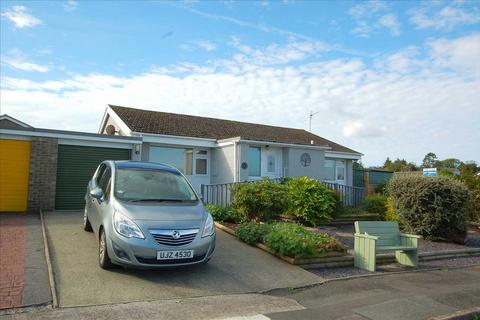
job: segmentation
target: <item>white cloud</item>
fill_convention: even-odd
[[[319,111],[312,121],[312,132],[357,150],[365,154],[364,161],[367,165],[381,164],[387,156],[404,158],[419,162],[428,151],[434,151],[440,158],[480,159],[480,136],[478,110],[480,103],[480,76],[475,73],[476,64],[472,62],[459,65],[460,53],[455,53],[458,46],[473,47],[477,39],[472,36],[451,40],[431,40],[425,47],[404,49],[395,58],[395,53],[383,58],[382,68],[372,67],[361,59],[334,59],[297,60],[295,65],[255,63],[256,52],[263,50],[244,45],[242,53],[246,60],[231,57],[229,67],[225,67],[227,60],[220,63],[214,61],[205,65],[185,64],[160,68],[144,73],[125,77],[97,74],[77,76],[59,81],[35,81],[13,78],[3,78],[0,99],[3,111],[35,126],[96,132],[104,109],[107,103],[157,110],[223,118],[301,128],[308,127],[308,111]],[[295,48],[300,51],[315,52],[308,44],[302,47],[297,44]],[[429,57],[419,58],[418,51],[430,52]],[[275,46],[279,52],[288,51],[288,43],[285,47]],[[443,64],[451,65],[447,71]],[[409,66],[415,62],[415,69]]]
[[[69,12],[73,11],[77,9],[79,4],[78,1],[72,0],[67,0],[63,5],[64,10],[68,12]]]
[[[286,64],[295,61],[300,61],[312,56],[331,50],[330,46],[321,42],[297,41],[290,41],[285,45],[271,44],[266,47],[256,48],[241,43],[239,39],[234,37],[230,44],[235,48],[240,51],[240,54],[235,55],[234,59],[237,63],[240,62],[258,65],[267,65]]]
[[[378,12],[383,11],[388,8],[388,6],[386,2],[382,1],[366,1],[355,5],[349,9],[349,14],[353,17],[359,19],[364,18]]]
[[[7,57],[3,59],[3,62],[7,65],[13,68],[24,71],[33,72],[37,72],[44,73],[49,71],[49,68],[46,66],[27,61],[20,57]]]
[[[363,121],[357,120],[355,121],[350,121],[345,124],[343,128],[343,132],[344,136],[348,137],[365,138],[371,138],[380,137],[384,135],[387,131],[385,127],[380,127],[376,124],[367,124]]]
[[[1,16],[6,18],[12,22],[18,28],[23,28],[32,27],[41,24],[42,22],[41,20],[33,16],[28,13],[28,9],[24,6],[13,6],[12,8],[2,13]]]
[[[217,47],[215,43],[211,41],[207,40],[194,40],[196,41],[191,41],[187,43],[185,43],[179,46],[180,49],[186,51],[194,51],[199,48],[208,52],[216,50]]]
[[[208,40],[197,40],[199,41],[195,41],[194,43],[201,48],[207,51],[212,51],[216,49],[216,44]]]
[[[463,72],[480,78],[480,33],[452,40],[444,39],[431,40],[428,44],[431,50],[430,55],[433,61],[433,65],[437,67],[452,69],[456,70],[458,72]]]
[[[435,12],[427,12],[427,8],[417,8],[410,11],[410,20],[417,28],[422,29],[431,28],[439,30],[440,29],[445,29],[449,30],[458,25],[468,24],[475,24],[480,22],[480,13],[477,9],[473,9],[473,12],[468,12],[463,9],[458,7],[447,6]]]
[[[399,36],[401,32],[401,26],[396,15],[388,12],[389,10],[389,6],[387,2],[379,1],[368,1],[357,4],[350,8],[349,13],[355,23],[355,27],[351,31],[351,33],[360,37],[369,37],[374,32],[385,28],[388,29],[393,36]]]
[[[391,34],[395,36],[399,36],[401,32],[400,31],[400,25],[398,21],[396,16],[393,14],[386,14],[379,18],[378,22],[380,26],[386,27],[386,28],[390,30]]]

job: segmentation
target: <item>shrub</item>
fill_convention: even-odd
[[[398,176],[394,176],[390,181],[388,188],[388,193],[392,198],[394,207],[400,219],[403,223],[408,232],[419,234],[427,239],[436,240],[442,240],[463,243],[466,235],[466,223],[465,214],[469,192],[464,184],[452,178],[448,177]]]
[[[236,230],[236,236],[241,240],[251,245],[258,243],[264,242],[265,236],[270,232],[272,228],[271,224],[259,223],[252,221],[245,223],[241,224]]]
[[[314,225],[318,222],[323,220],[330,221],[332,218],[332,214],[337,204],[337,200],[335,197],[335,192],[327,187],[319,181],[306,177],[300,177],[298,178],[292,178],[287,182],[288,192],[288,206],[287,213],[297,218],[302,221]]]
[[[326,234],[319,234],[309,231],[302,226],[297,224],[287,223],[277,223],[273,225],[271,232],[265,236],[265,242],[268,247],[275,252],[283,256],[298,257],[314,256],[320,253],[325,253],[331,251],[344,251],[345,247],[336,239]]]
[[[387,193],[387,188],[388,182],[386,181],[376,185],[374,190],[376,194],[386,195]]]
[[[243,217],[235,210],[230,207],[225,207],[225,208],[220,206],[211,204],[207,204],[206,207],[207,209],[211,214],[214,220],[214,221],[223,222],[240,223],[243,221]]]
[[[480,223],[480,188],[474,190],[470,192],[470,197],[467,209],[468,214],[467,216],[469,221]]]
[[[393,199],[390,197],[387,198],[386,206],[386,210],[384,220],[387,221],[394,221],[398,222],[400,230],[404,230],[405,229],[405,225],[395,209],[393,202]]]
[[[263,180],[255,183],[243,183],[235,186],[232,191],[233,198],[232,207],[240,212],[248,221],[253,220],[267,221],[278,217],[284,210],[286,195],[286,186],[283,184],[277,183],[267,180]]]
[[[366,197],[363,204],[363,209],[370,213],[374,213],[379,215],[382,220],[384,220],[386,211],[387,197],[383,195],[379,194],[374,194]]]

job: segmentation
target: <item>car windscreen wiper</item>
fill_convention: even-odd
[[[129,202],[168,202],[182,202],[185,200],[179,199],[172,199],[154,198],[148,198],[144,199],[137,199],[129,200]]]

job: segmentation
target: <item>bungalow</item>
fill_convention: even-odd
[[[363,154],[304,130],[212,118],[137,109],[113,105],[108,105],[104,113],[98,134],[138,137],[142,139],[140,160],[165,163],[176,167],[183,172],[195,188],[199,189],[201,184],[212,184],[254,180],[264,177],[273,178],[307,176],[317,179],[350,186],[353,184],[353,160],[359,160]]]

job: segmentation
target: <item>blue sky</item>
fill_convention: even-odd
[[[96,132],[105,104],[111,103],[149,109],[218,117],[307,129],[309,110],[319,111],[312,124],[313,132],[363,152],[368,165],[380,164],[387,156],[400,157],[419,162],[426,152],[432,151],[441,157],[456,157],[465,160],[480,160],[480,1],[440,2],[416,2],[266,1],[258,2],[236,1],[203,2],[123,1],[1,1],[1,113],[7,113],[35,126]]]

